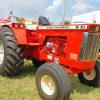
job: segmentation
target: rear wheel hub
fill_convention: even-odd
[[[3,44],[0,39],[0,66],[3,62],[4,58],[4,49]]]

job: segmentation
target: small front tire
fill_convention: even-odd
[[[39,95],[44,99],[42,100],[65,100],[69,97],[70,93],[71,86],[70,79],[68,75],[64,70],[65,69],[61,68],[63,66],[53,63],[46,63],[42,65],[41,65],[38,70],[36,74],[36,84]]]

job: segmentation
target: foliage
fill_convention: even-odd
[[[64,23],[64,25],[71,24],[71,22],[67,20],[65,20]]]
[[[14,18],[15,18],[17,22],[22,23],[26,22],[25,21],[24,17],[20,17],[14,16]]]
[[[14,17],[16,21],[17,22],[23,24],[28,23],[37,24],[37,21],[28,19],[23,18],[25,17],[20,17],[14,16]]]

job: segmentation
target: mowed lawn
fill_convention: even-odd
[[[23,68],[22,69],[22,73],[18,76],[10,78],[6,77],[4,77],[0,76],[0,100],[43,100],[39,97],[35,84],[35,80],[36,68],[34,68],[34,65],[32,65],[31,61],[25,61],[25,64]],[[100,100],[100,88],[95,88],[86,86],[81,84],[76,76],[72,76],[71,78],[72,82],[72,90],[71,94],[69,98],[69,100]]]

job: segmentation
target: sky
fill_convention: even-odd
[[[49,18],[51,22],[58,23],[60,23],[62,19],[63,14],[63,10],[64,0],[0,0],[0,17],[4,17],[8,15],[10,11],[13,11],[14,15],[23,17],[27,18],[38,19],[39,16],[45,16]],[[98,10],[100,10],[100,0],[66,0],[65,9],[66,7],[66,12],[65,16],[66,20],[71,20],[72,16],[74,16],[82,14],[93,11]]]

